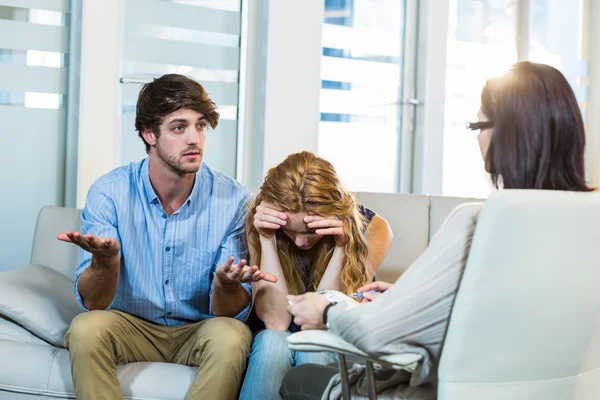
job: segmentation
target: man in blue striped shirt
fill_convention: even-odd
[[[145,144],[148,157],[140,162],[118,168],[98,179],[90,189],[81,215],[82,231],[60,233],[57,239],[77,244],[81,249],[74,287],[76,299],[87,312],[75,317],[64,340],[70,354],[74,387],[78,399],[123,399],[115,365],[140,361],[169,362],[199,367],[187,398],[228,399],[236,398],[252,337],[249,330],[243,323],[250,309],[251,283],[262,279],[274,282],[277,278],[246,264],[247,250],[244,225],[250,193],[239,182],[202,164],[208,127],[216,128],[219,117],[214,104],[200,84],[180,75],[166,75],[143,86],[139,96],[136,113],[136,128]]]

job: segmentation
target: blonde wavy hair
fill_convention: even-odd
[[[354,292],[372,278],[373,274],[367,265],[368,246],[362,229],[366,223],[358,208],[357,200],[342,184],[332,164],[310,152],[305,151],[289,155],[280,165],[269,170],[258,194],[250,205],[246,223],[248,240],[254,251],[254,264],[260,265],[261,257],[261,249],[258,233],[253,223],[257,205],[264,201],[279,207],[286,213],[312,212],[323,217],[338,217],[343,223],[343,231],[346,238],[345,259],[340,278],[342,292],[349,294]],[[301,271],[301,251],[280,228],[276,233],[278,255],[287,285],[288,293],[295,295],[300,294],[306,291]],[[310,260],[308,283],[308,289],[316,290],[321,279],[332,256],[335,245],[333,236],[325,235],[313,248],[317,255]]]

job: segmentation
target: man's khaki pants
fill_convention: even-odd
[[[65,337],[65,347],[69,350],[73,382],[77,399],[123,399],[116,371],[116,365],[137,362],[166,362],[199,367],[195,379],[187,395],[187,399],[236,399],[244,370],[252,339],[250,331],[246,325],[232,318],[214,318],[183,326],[169,327],[153,324],[123,312],[111,310],[109,311],[93,311],[80,314],[74,319]]]

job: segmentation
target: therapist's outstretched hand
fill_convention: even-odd
[[[386,282],[380,281],[376,281],[367,284],[358,289],[358,292],[363,292],[363,297],[361,303],[367,303],[373,301],[374,299],[382,294],[393,286],[393,284]]]
[[[330,302],[326,296],[312,292],[297,296],[287,296],[289,302],[288,311],[294,318],[294,323],[300,326],[302,330],[326,329],[323,323],[323,313],[325,308]]]

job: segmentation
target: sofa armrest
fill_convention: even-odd
[[[331,331],[312,330],[298,332],[288,336],[288,345],[290,349],[298,351],[313,352],[334,352],[340,354],[353,356],[385,366],[389,368],[402,369],[406,369],[412,367],[422,359],[422,355],[414,353],[397,354],[380,357],[369,355],[343,339],[338,335]]]
[[[83,311],[78,304],[75,298],[73,288],[73,281],[52,269],[42,265],[33,264],[16,269],[0,272],[0,315],[8,318],[47,342],[62,348],[64,336],[74,317]]]

